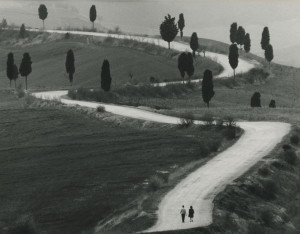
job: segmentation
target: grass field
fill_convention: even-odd
[[[223,132],[196,128],[182,129],[163,126],[140,130],[126,125],[117,127],[109,122],[99,120],[71,109],[58,108],[24,108],[25,99],[18,100],[14,95],[7,91],[0,91],[0,98],[0,153],[1,174],[0,181],[1,187],[0,222],[1,232],[14,225],[21,216],[26,215],[34,218],[39,232],[56,233],[81,233],[81,231],[91,231],[97,222],[116,212],[127,204],[135,204],[141,195],[149,193],[149,187],[144,183],[160,171],[176,172],[175,168],[179,168],[185,164],[201,160],[202,148],[207,139],[212,139],[215,144],[219,144],[224,137]]]
[[[29,52],[33,62],[32,66],[33,70],[28,79],[29,88],[34,89],[54,89],[69,88],[69,82],[68,77],[65,71],[65,63],[66,53],[69,49],[73,49],[75,56],[75,65],[76,69],[74,83],[74,87],[100,87],[100,76],[102,63],[104,59],[109,59],[112,78],[112,88],[123,85],[127,83],[135,84],[142,83],[149,83],[150,77],[154,77],[158,81],[164,81],[181,80],[179,72],[177,68],[177,59],[178,53],[173,51],[171,53],[167,49],[150,46],[145,43],[140,43],[129,40],[118,40],[110,38],[99,39],[91,37],[89,38],[77,36],[73,36],[69,39],[65,39],[63,35],[35,34],[28,39],[18,39],[18,32],[11,33],[7,30],[7,36],[14,36],[16,39],[8,40],[3,34],[0,43],[0,52],[2,55],[0,58],[0,87],[5,88],[9,87],[9,81],[6,77],[6,65],[7,55],[10,51],[14,53],[15,63],[19,66],[24,52]],[[206,68],[210,68],[216,75],[222,70],[221,66],[209,59],[203,58],[199,58],[195,64],[196,68],[194,77],[197,78],[201,76]],[[18,83],[24,83],[24,78],[19,76]],[[128,73],[133,73],[131,78]]]

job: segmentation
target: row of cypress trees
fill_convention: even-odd
[[[16,81],[18,78],[20,73],[21,77],[25,77],[25,83],[26,91],[28,87],[27,84],[27,78],[30,74],[32,71],[32,63],[31,58],[29,53],[24,53],[23,56],[19,69],[18,68],[14,61],[14,56],[12,52],[10,52],[7,57],[7,76],[10,81],[10,88],[13,80],[15,83],[15,89],[16,87]],[[101,86],[104,91],[109,91],[111,87],[111,83],[112,79],[110,73],[110,65],[108,60],[104,60],[102,65],[101,76]],[[74,53],[72,49],[71,49],[67,52],[65,64],[66,72],[68,73],[71,86],[73,85],[73,81],[75,70],[75,58]]]
[[[32,62],[29,53],[24,53],[23,56],[19,69],[18,68],[14,61],[14,57],[13,53],[9,53],[8,55],[7,62],[7,71],[6,69],[8,79],[10,80],[10,86],[11,88],[11,83],[13,79],[15,83],[15,88],[16,86],[16,81],[18,78],[19,74],[23,77],[25,77],[26,90],[27,88],[27,78],[32,71]]]

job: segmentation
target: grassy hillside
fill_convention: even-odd
[[[163,178],[167,178],[169,174],[176,173],[184,164],[200,162],[212,151],[218,150],[224,137],[223,131],[213,131],[209,128],[203,129],[196,128],[186,129],[156,125],[146,129],[147,124],[122,119],[106,113],[97,114],[99,119],[72,109],[56,107],[49,107],[42,104],[43,108],[38,108],[31,104],[31,99],[18,99],[8,91],[0,91],[0,155],[1,173],[0,182],[1,186],[0,223],[1,233],[15,225],[21,217],[25,216],[33,218],[39,232],[56,233],[78,233],[92,229],[96,224],[129,204],[131,208],[137,206],[140,198],[154,193],[152,185],[156,186],[155,182],[150,182],[153,176],[161,176],[160,171],[168,172]],[[212,139],[211,144],[205,139]]]
[[[2,56],[0,58],[0,87],[5,88],[9,86],[9,81],[6,77],[6,62],[8,53],[13,51],[15,58],[15,63],[19,66],[24,52],[29,52],[32,58],[33,64],[33,71],[28,78],[29,88],[40,89],[45,89],[64,88],[69,87],[68,77],[65,71],[65,61],[66,53],[69,49],[73,49],[75,56],[75,65],[76,69],[74,81],[75,87],[100,87],[100,76],[102,63],[104,59],[108,59],[110,63],[111,73],[113,79],[112,86],[121,86],[127,83],[137,84],[138,83],[149,83],[150,77],[154,77],[158,81],[179,80],[181,79],[177,66],[177,60],[178,52],[168,51],[167,49],[154,47],[144,43],[139,43],[129,40],[118,40],[110,38],[99,39],[91,37],[77,37],[73,36],[69,39],[65,39],[63,35],[35,34],[29,36],[29,39],[19,39],[17,31],[12,33],[8,31],[5,35],[0,36],[0,52]],[[195,77],[202,76],[204,69],[209,68],[217,74],[222,70],[221,66],[209,59],[202,58],[197,61],[196,66]],[[24,83],[24,78],[19,77],[18,83]],[[129,75],[129,72],[133,74],[132,79]]]

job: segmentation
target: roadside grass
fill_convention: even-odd
[[[91,232],[96,224],[131,207],[136,208],[145,195],[151,196],[152,191],[146,182],[162,171],[167,171],[168,175],[174,173],[180,168],[197,161],[202,160],[201,147],[209,139],[213,139],[223,146],[224,138],[221,131],[213,131],[209,129],[190,128],[183,130],[175,127],[159,126],[148,128],[136,128],[125,125],[117,126],[107,121],[99,119],[73,108],[63,108],[40,103],[34,104],[35,99],[25,98],[18,99],[16,94],[6,91],[0,91],[0,135],[1,139],[0,148],[1,177],[0,229],[2,233],[6,233],[12,228],[17,227],[21,216],[30,217],[29,221],[34,220],[34,227],[38,232],[59,233],[74,233]],[[109,117],[107,113],[98,112],[94,110],[94,114]],[[130,124],[135,125],[134,121]]]

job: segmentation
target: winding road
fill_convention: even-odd
[[[158,220],[156,224],[144,232],[150,232],[186,229],[209,225],[212,223],[213,200],[218,193],[222,191],[225,187],[243,174],[261,159],[272,151],[276,145],[282,141],[283,137],[289,133],[291,127],[290,124],[277,122],[238,122],[238,126],[244,130],[244,134],[240,138],[235,144],[209,161],[204,165],[189,175],[179,183],[164,197],[159,206],[158,211]],[[33,93],[32,95],[38,98],[49,100],[58,100],[67,105],[77,105],[96,109],[99,106],[104,106],[106,111],[114,114],[142,120],[171,124],[178,124],[181,120],[177,118],[147,111],[132,107],[92,102],[72,100],[66,98],[67,91],[49,91],[45,92]],[[195,211],[195,215],[194,222],[181,223],[181,218],[179,213],[182,204],[188,207],[192,205]],[[231,73],[231,69],[228,64],[228,59],[225,55],[213,53],[207,53],[207,56],[214,58],[224,67],[224,71],[218,77],[224,77]],[[122,39],[126,38],[151,43],[162,46],[167,47],[166,43],[159,39],[144,37],[111,34],[110,36]],[[255,62],[251,62],[244,60],[240,60],[238,73],[245,72],[255,66]],[[188,45],[177,42],[172,44],[173,49],[182,51],[189,50]],[[100,36],[107,36],[107,34],[84,32],[70,32],[74,34]],[[67,31],[48,30],[48,32],[61,33],[66,33]],[[202,124],[202,121],[196,121],[195,124]]]

